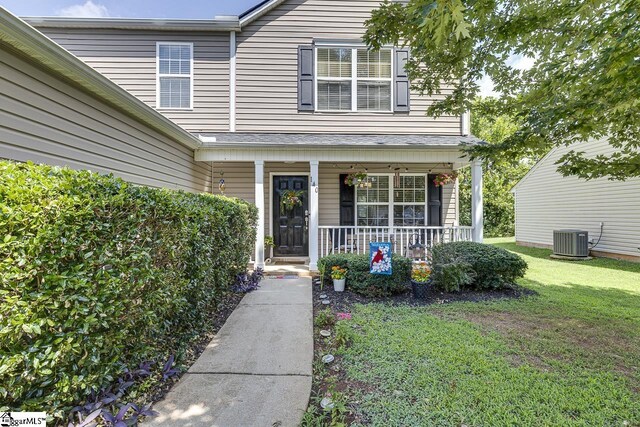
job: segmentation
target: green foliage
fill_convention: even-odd
[[[92,390],[97,391],[111,383],[127,367],[136,367],[141,361],[165,359],[170,354],[179,353],[189,341],[205,329],[207,319],[238,274],[246,269],[255,237],[256,209],[245,202],[222,197],[134,186],[114,177],[41,165],[0,162],[0,348],[0,400],[4,406],[16,410],[45,410],[59,419],[74,403],[83,402]]]
[[[414,308],[381,304],[355,305],[353,313],[354,339],[339,361],[347,374],[341,380],[349,385],[349,402],[357,401],[357,417],[373,426],[523,426],[640,426],[640,379],[637,368],[640,364],[640,342],[637,338],[640,327],[640,290],[638,283],[640,264],[609,259],[595,259],[580,263],[551,260],[549,250],[519,247],[503,238],[497,245],[521,255],[530,266],[525,277],[518,283],[537,292],[536,296],[479,303],[447,303]]]
[[[590,1],[560,0],[552,2],[545,0],[478,0],[410,0],[406,2],[385,1],[367,23],[366,42],[375,49],[387,44],[411,46],[412,56],[406,68],[414,89],[428,96],[439,95],[428,111],[429,115],[460,114],[472,107],[471,103],[479,92],[479,82],[488,75],[501,95],[501,110],[515,114],[520,118],[518,130],[499,144],[475,147],[471,154],[486,158],[515,160],[543,155],[553,147],[607,137],[615,150],[614,154],[590,158],[577,148],[559,160],[560,172],[589,179],[606,176],[616,180],[640,175],[640,62],[638,58],[638,45],[640,41],[640,11],[637,0],[606,0]],[[517,68],[512,59],[530,58],[533,65],[530,69]]]
[[[380,297],[400,293],[406,290],[410,280],[412,264],[410,259],[396,255],[392,255],[393,274],[389,276],[385,275],[378,275],[370,274],[370,266],[368,254],[332,254],[320,259],[317,263],[327,268],[325,275],[329,274],[326,280],[330,280],[330,274],[331,266],[337,266],[347,269],[347,287],[351,290],[362,295]]]
[[[314,319],[314,325],[319,328],[325,328],[333,326],[335,324],[336,320],[334,315],[330,308],[325,308],[327,309],[321,310],[317,313]]]
[[[475,274],[472,267],[469,263],[461,261],[455,261],[457,262],[435,264],[432,275],[434,286],[446,292],[459,292],[461,289],[469,287],[473,284]]]
[[[331,283],[331,268],[334,266],[338,266],[341,268],[348,268],[348,264],[349,260],[353,255],[349,254],[330,254],[318,260],[318,268],[319,272],[323,274],[321,277],[323,282]]]
[[[538,158],[528,158],[521,161],[513,162],[506,159],[499,159],[487,161],[483,164],[484,220],[485,237],[494,237],[513,236],[515,232],[515,218],[514,199],[511,189],[526,173]],[[473,105],[471,120],[471,129],[472,133],[489,144],[500,144],[518,130],[518,119],[512,114],[495,115],[495,105],[499,103],[493,98],[476,99]],[[459,176],[460,206],[460,224],[465,225],[471,225],[471,178],[469,168],[461,169]]]
[[[477,289],[498,289],[512,284],[518,279],[524,276],[527,268],[526,262],[516,254],[491,245],[472,242],[453,242],[436,245],[432,250],[432,262],[434,270],[434,285],[449,289],[457,287],[467,287]],[[454,264],[463,264],[456,268]]]

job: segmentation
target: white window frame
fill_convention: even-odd
[[[394,209],[396,205],[401,206],[413,206],[420,205],[420,203],[400,202],[395,201],[393,177],[396,174],[392,173],[372,173],[367,176],[389,176],[389,202],[382,202],[366,203],[358,201],[358,193],[359,189],[356,185],[355,204],[355,227],[372,227],[376,228],[385,227],[395,228],[408,227],[415,227],[413,226],[396,226],[394,223]],[[389,206],[389,226],[362,226],[358,225],[358,207],[364,205]],[[401,173],[400,176],[425,177],[424,200],[425,216],[424,221],[426,223],[422,226],[427,226],[429,222],[428,213],[429,215],[428,206],[428,182],[429,176],[425,173]],[[414,226],[417,227],[423,227],[421,226]]]
[[[394,88],[393,79],[395,55],[393,53],[393,48],[386,46],[381,48],[381,50],[391,50],[391,59],[390,63],[391,71],[390,78],[358,78],[357,73],[357,50],[367,48],[363,45],[358,46],[354,45],[338,45],[334,44],[330,45],[320,44],[315,44],[314,49],[314,111],[320,113],[361,113],[366,114],[371,113],[378,114],[380,113],[389,114],[394,112],[393,99],[394,101]],[[367,81],[390,81],[390,110],[358,110],[357,96],[358,80]],[[326,49],[351,49],[352,67],[351,78],[335,77],[318,77],[318,49]],[[351,82],[351,110],[318,110],[318,81]]]
[[[156,42],[156,109],[164,111],[188,111],[193,110],[194,96],[194,44],[191,42]],[[184,78],[188,77],[190,81],[190,103],[189,107],[161,107],[160,92],[160,81],[161,77],[176,78]],[[159,55],[161,46],[188,46],[190,51],[190,74],[160,74],[160,59]]]

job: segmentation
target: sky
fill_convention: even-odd
[[[0,0],[0,4],[14,14],[20,16],[65,16],[88,17],[122,17],[145,18],[181,18],[204,19],[212,18],[216,15],[238,15],[261,1],[259,0],[189,0],[183,1],[151,0],[17,0]]]
[[[150,0],[69,0],[0,0],[2,6],[18,16],[57,16],[90,17],[167,18],[204,19],[210,19],[217,15],[238,15],[257,4],[261,0],[190,0],[186,1]],[[533,59],[520,56],[514,56],[509,59],[509,64],[518,69],[526,69],[532,67]],[[480,83],[482,96],[496,96],[491,80],[485,76]]]

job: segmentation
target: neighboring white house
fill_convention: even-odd
[[[605,178],[587,181],[576,177],[564,177],[557,172],[557,160],[571,150],[583,151],[590,156],[601,154],[612,154],[613,148],[605,141],[594,141],[578,146],[559,147],[552,150],[514,187],[516,216],[516,242],[522,246],[553,247],[553,229],[583,229],[589,232],[589,239],[596,245],[592,251],[592,255],[630,259],[640,261],[640,178],[623,181],[612,181]],[[601,224],[602,222],[602,235],[600,239]]]

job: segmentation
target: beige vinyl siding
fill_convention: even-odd
[[[334,226],[339,225],[339,174],[351,173],[350,164],[319,163],[319,226]],[[255,202],[255,173],[254,164],[249,162],[215,162],[212,167],[213,173],[213,194],[221,194],[217,186],[222,175],[225,180],[226,189],[225,194],[231,197],[237,197],[251,202]],[[310,168],[308,163],[299,163],[265,162],[264,188],[265,192],[265,233],[270,234],[272,220],[271,216],[272,174],[290,175],[308,175]],[[448,226],[458,225],[455,185],[451,184],[443,187],[443,225]],[[408,165],[410,174],[428,173],[431,169],[432,173],[447,172],[441,165]],[[365,163],[359,166],[368,168],[371,174],[382,173],[389,173],[386,164]]]
[[[351,41],[359,40],[364,32],[363,22],[370,17],[371,11],[379,6],[380,2],[375,0],[355,0],[347,1],[325,0],[288,0],[244,28],[238,35],[237,62],[237,132],[286,132],[397,133],[417,134],[422,133],[456,135],[461,133],[460,117],[444,116],[437,119],[425,115],[426,108],[432,100],[411,94],[411,113],[318,113],[297,111],[297,58],[299,45],[310,45],[314,39],[344,40]]]
[[[194,161],[192,150],[141,124],[101,101],[54,77],[13,53],[0,44],[0,157],[22,161],[30,161],[90,170],[102,173],[112,173],[136,184],[199,191],[208,191],[210,176],[209,164]]]
[[[194,68],[193,97],[193,110],[159,110],[163,114],[190,132],[206,132],[227,131],[229,127],[229,33],[177,32],[163,32],[139,30],[72,29],[38,28],[52,39],[91,66],[152,107],[156,108],[156,42],[172,42],[193,43]]]
[[[589,143],[555,149],[534,168],[515,188],[516,204],[516,240],[522,244],[550,246],[553,242],[553,229],[583,229],[588,231],[590,239],[597,239],[600,233],[600,222],[604,222],[604,232],[601,240],[595,250],[607,253],[640,256],[640,179],[631,179],[625,182],[602,179],[586,181],[573,177],[563,177],[556,171],[557,167],[554,163],[564,154],[573,149],[587,152],[588,157],[600,154],[610,154],[615,150],[604,141],[594,141]]]

